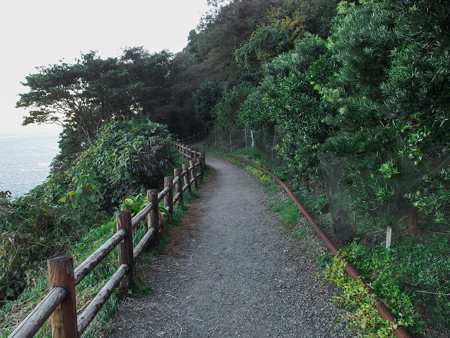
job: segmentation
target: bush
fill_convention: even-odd
[[[168,131],[161,125],[151,122],[137,124],[130,121],[115,121],[105,125],[101,130],[94,144],[73,161],[73,166],[64,172],[54,172],[45,183],[32,190],[28,195],[15,199],[7,192],[0,193],[0,295],[0,306],[8,299],[13,299],[32,282],[33,271],[37,271],[42,261],[53,255],[65,252],[69,244],[76,242],[88,230],[92,230],[108,220],[115,209],[126,196],[134,195],[150,188],[160,188],[164,169],[173,164],[176,152],[172,146]]]
[[[420,326],[415,308],[424,314],[433,324],[450,325],[450,304],[446,298],[450,291],[450,282],[447,277],[450,270],[450,262],[448,258],[449,236],[444,236],[413,238],[407,238],[392,248],[388,250],[383,246],[370,247],[364,246],[356,240],[343,249],[343,256],[360,272],[362,276],[371,286],[376,294],[381,297],[397,319],[408,325],[416,325],[419,330]]]

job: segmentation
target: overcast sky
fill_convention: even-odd
[[[22,118],[27,112],[15,108],[15,104],[19,98],[18,93],[26,92],[26,88],[20,84],[28,74],[37,72],[35,67],[54,64],[62,60],[68,63],[74,63],[75,59],[80,57],[81,52],[86,53],[92,50],[98,51],[101,57],[118,56],[125,47],[142,46],[150,52],[158,52],[164,49],[174,52],[181,51],[186,44],[189,31],[197,26],[203,13],[207,10],[207,0],[79,0],[75,1],[61,0],[12,0],[0,2],[0,43],[1,47],[0,58],[0,133],[15,131],[29,132],[36,129],[43,131],[42,127],[21,127]]]

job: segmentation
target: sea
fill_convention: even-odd
[[[25,194],[38,185],[44,182],[49,174],[50,165],[53,159],[59,151],[58,147],[59,133],[55,132],[14,132],[2,131],[0,134],[0,191],[4,191],[9,190],[15,198]]]

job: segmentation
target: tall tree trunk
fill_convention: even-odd
[[[410,206],[409,205],[406,211],[406,216],[410,234],[416,236],[422,235],[421,234],[421,230],[418,225],[418,216],[417,211],[414,207]]]
[[[247,130],[246,127],[244,130],[245,134],[245,148],[248,148],[247,134]]]

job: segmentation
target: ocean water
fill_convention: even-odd
[[[44,181],[47,177],[49,173],[49,167],[52,160],[58,152],[58,133],[48,133],[0,132],[0,191],[10,190],[14,197],[25,194],[30,190]]]

